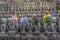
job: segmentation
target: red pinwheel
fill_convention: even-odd
[[[18,21],[17,15],[13,16],[12,17],[12,22],[15,23]]]

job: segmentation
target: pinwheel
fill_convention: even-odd
[[[23,25],[21,28],[22,31],[25,31],[26,23],[28,22],[29,18],[27,17],[23,17],[19,19],[19,23]]]
[[[24,17],[20,19],[20,23],[23,23],[28,22],[29,18],[28,20],[28,17]]]
[[[48,14],[43,16],[43,18],[48,25],[49,23],[52,19],[52,16],[49,12]]]
[[[38,17],[35,13],[33,16],[33,19],[37,19]]]
[[[52,16],[52,22],[55,23],[56,21],[55,12],[53,11],[51,12]]]
[[[12,22],[15,23],[18,21],[18,17],[15,15],[13,16],[12,17]]]
[[[36,25],[38,25],[38,17],[35,13],[33,16],[33,23]]]
[[[55,16],[55,12],[53,11],[51,12],[52,16]]]

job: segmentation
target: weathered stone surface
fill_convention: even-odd
[[[44,33],[40,33],[40,35],[38,36],[33,36],[33,34],[28,34],[27,32],[27,35],[23,35],[17,34],[14,36],[8,36],[7,34],[3,36],[0,36],[0,40],[60,40],[60,34],[56,33],[52,35],[48,34],[50,35],[45,35]],[[0,35],[1,35],[1,34],[0,33]],[[6,37],[6,35],[7,35],[7,36]]]

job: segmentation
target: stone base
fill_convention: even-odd
[[[8,34],[10,36],[14,36],[15,35],[15,31],[9,31]]]
[[[20,34],[21,35],[26,35],[26,32],[25,31],[21,31]]]

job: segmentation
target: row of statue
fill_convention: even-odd
[[[0,32],[15,31],[17,32],[24,31],[28,32],[39,31],[43,31],[48,32],[52,31],[53,32],[57,32],[57,30],[56,19],[55,12],[50,12],[52,13],[46,12],[44,16],[40,17],[39,18],[37,14],[35,14],[31,17],[33,18],[30,18],[26,16],[19,19],[16,14],[11,18],[8,19],[8,20],[4,18],[0,19]]]

